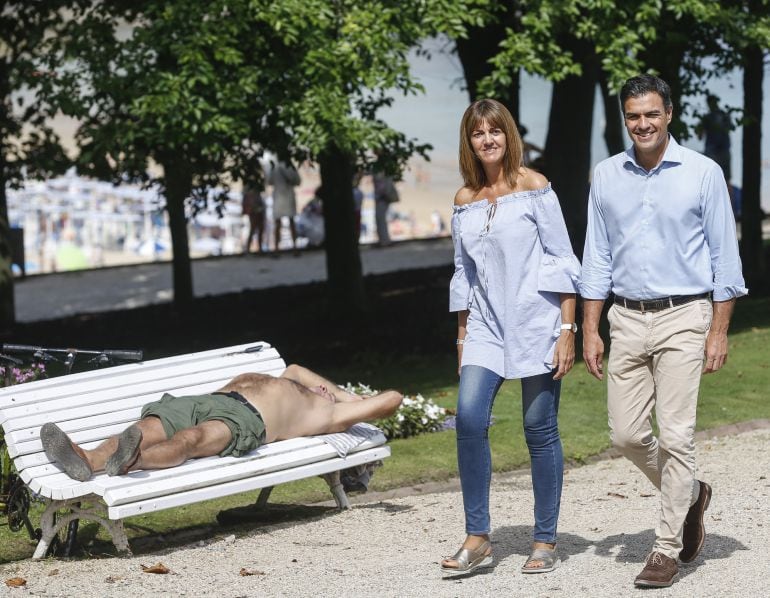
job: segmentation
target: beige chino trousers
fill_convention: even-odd
[[[645,474],[660,492],[660,513],[653,550],[676,559],[681,551],[684,521],[690,506],[697,498],[699,486],[695,481],[694,435],[699,387],[704,364],[705,340],[713,318],[711,301],[703,299],[656,312],[640,312],[615,304],[609,310],[610,335],[611,341],[608,368],[608,413],[612,443]],[[659,432],[658,438],[654,436],[652,426],[653,407]]]

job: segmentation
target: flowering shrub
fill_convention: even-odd
[[[414,397],[405,396],[399,409],[390,417],[373,422],[376,426],[380,428],[388,439],[411,437],[422,433],[439,431],[443,429],[443,423],[447,416],[447,410],[437,405],[430,399],[418,394]],[[379,392],[360,382],[356,385],[348,384],[343,388],[347,391],[362,396],[372,396]]]
[[[19,384],[37,379],[45,375],[45,366],[41,363],[36,363],[28,366],[20,367],[0,366],[0,387],[7,386],[9,376],[12,385]],[[7,491],[10,480],[10,475],[12,471],[12,464],[4,440],[4,433],[0,427],[0,493]]]
[[[19,384],[35,380],[45,375],[45,365],[42,363],[35,363],[28,366],[22,367],[0,366],[0,386],[7,386],[7,377],[10,373],[10,380],[13,385]]]

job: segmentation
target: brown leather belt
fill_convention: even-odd
[[[704,299],[710,299],[711,292],[694,295],[681,295],[645,300],[632,300],[619,296],[615,296],[614,303],[636,311],[645,312],[654,312],[678,306],[694,301]]]

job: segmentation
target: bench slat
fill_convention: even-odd
[[[211,457],[191,460],[175,468],[143,471],[140,479],[138,473],[121,476],[110,477],[103,473],[96,474],[76,496],[83,496],[94,493],[101,495],[108,489],[122,487],[140,483],[144,480],[157,480],[173,477],[186,471],[197,472],[248,459],[253,460],[268,456],[277,455],[305,448],[321,446],[325,442],[317,437],[303,437],[264,445],[242,457]],[[20,474],[23,480],[37,493],[48,498],[60,498],[57,493],[63,488],[69,493],[72,481],[57,465],[46,462],[42,465],[24,470]]]
[[[331,445],[323,443],[321,445],[306,447],[284,453],[253,460],[243,459],[203,470],[194,472],[183,470],[173,477],[154,481],[143,479],[142,483],[116,488],[107,488],[103,495],[106,505],[111,506],[135,502],[209,486],[222,484],[241,479],[264,475],[272,472],[335,458],[339,456]],[[143,472],[135,472],[127,476],[142,479]],[[376,444],[371,444],[367,448],[373,448]]]
[[[121,519],[125,517],[137,515],[222,497],[267,487],[274,486],[278,484],[324,474],[386,458],[390,455],[391,451],[389,446],[378,446],[378,447],[351,454],[344,458],[337,457],[319,462],[265,474],[255,478],[247,478],[203,488],[117,506],[108,507],[108,515],[110,519]]]

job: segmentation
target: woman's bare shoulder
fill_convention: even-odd
[[[467,187],[463,187],[457,191],[454,200],[454,205],[458,206],[466,204],[471,202],[475,200],[475,192]]]
[[[526,167],[522,167],[519,171],[519,178],[517,187],[519,191],[527,191],[540,190],[546,188],[549,183],[548,179],[540,173]]]

